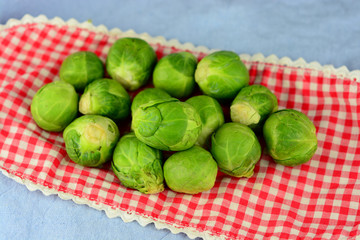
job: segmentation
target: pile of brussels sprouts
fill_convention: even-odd
[[[38,126],[47,131],[62,132],[68,156],[75,163],[90,167],[101,167],[106,161],[111,161],[112,170],[123,185],[147,194],[154,194],[163,191],[165,184],[173,191],[191,194],[209,190],[214,186],[218,170],[230,176],[250,178],[254,173],[254,168],[261,156],[262,149],[258,138],[263,136],[267,150],[275,162],[287,166],[294,166],[310,161],[317,148],[316,129],[311,121],[301,112],[291,109],[278,110],[277,98],[269,89],[261,85],[249,85],[249,72],[237,54],[229,51],[217,51],[206,56],[198,62],[195,56],[188,52],[178,52],[163,57],[158,61],[154,50],[146,41],[136,38],[121,38],[114,43],[110,49],[106,60],[106,76],[102,61],[92,52],[82,51],[71,54],[62,63],[59,74],[60,80],[42,86],[34,96],[31,106],[31,113]],[[124,124],[124,119],[131,119],[131,131],[119,133],[119,124]],[[224,114],[224,108],[229,109],[230,115],[228,122]],[[152,79],[152,88],[144,87]],[[135,90],[139,92],[130,97]],[[196,88],[200,94],[196,94]]]

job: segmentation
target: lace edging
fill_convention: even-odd
[[[162,45],[175,47],[186,50],[197,52],[210,53],[218,50],[216,49],[210,49],[204,46],[194,46],[191,42],[181,43],[176,39],[167,40],[162,36],[151,37],[148,33],[143,33],[139,34],[132,30],[123,31],[118,28],[109,29],[103,25],[94,26],[90,21],[80,22],[72,18],[66,21],[65,21],[59,17],[49,19],[44,15],[40,15],[36,17],[26,14],[22,19],[9,19],[6,24],[0,26],[0,31],[7,28],[22,24],[41,23],[48,23],[60,26],[75,26],[98,32],[105,34],[138,37],[152,43],[158,43]],[[342,66],[336,69],[333,65],[321,65],[318,61],[307,62],[302,58],[295,60],[293,60],[288,57],[284,57],[280,58],[273,54],[266,57],[260,53],[252,55],[246,54],[240,54],[241,59],[248,61],[254,61],[281,65],[286,66],[319,70],[323,71],[325,73],[333,74],[339,77],[348,78],[360,82],[360,70],[356,70],[350,71],[346,66]]]

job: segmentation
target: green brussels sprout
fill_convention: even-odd
[[[164,181],[162,165],[162,152],[149,146],[137,139],[133,132],[121,137],[115,148],[113,155],[112,168],[115,174],[123,185],[129,188],[135,189],[146,194],[153,194],[158,193],[164,190]]]
[[[85,89],[84,92],[80,98],[79,105],[79,111],[83,114],[92,114],[105,116],[115,120],[123,119],[130,115],[130,106],[131,102],[129,94],[127,92],[121,84],[115,80],[103,78],[104,79],[98,79],[89,84]]]
[[[108,54],[106,61],[106,67],[107,71],[112,78],[118,81],[128,90],[132,91],[137,89],[146,84],[152,73],[154,67],[157,61],[157,57],[152,47],[145,41],[141,39],[137,38],[121,38],[114,43],[111,47]]]
[[[111,158],[115,147],[119,138],[119,131],[117,125],[110,119],[106,117],[98,115],[83,115],[75,120],[66,127],[63,133],[63,136],[67,153],[71,160],[80,165],[91,167],[99,167]]]
[[[242,88],[233,101],[230,108],[230,115],[233,122],[238,122],[244,124],[248,126],[254,130],[259,130],[269,115],[274,112],[278,110],[278,104],[276,96],[266,87],[261,85],[253,85]]]
[[[265,122],[263,129],[263,134],[269,154],[273,158],[275,162],[287,166],[294,166],[302,164],[310,160],[315,153],[317,148],[316,128],[309,118],[303,113],[293,109],[283,109],[271,114],[269,118]]]
[[[234,99],[236,95],[242,87],[248,86],[249,82],[249,74],[247,68],[236,53],[229,51],[218,51],[204,57],[198,64],[195,74],[195,80],[198,84],[202,92],[205,94],[220,100],[224,100],[225,101]]]
[[[203,95],[200,95],[189,98],[185,102],[191,105],[196,109],[200,116],[202,124],[202,130],[197,140],[196,144],[203,147],[209,142],[212,133],[216,130],[222,125],[224,124],[224,116],[223,111],[220,105],[217,100],[209,96]]]
[[[61,80],[65,81],[71,84],[75,87],[76,91],[83,91],[86,86],[91,82],[104,76],[104,67],[102,62],[97,55],[92,52],[86,51],[81,51],[72,54],[67,57],[66,58],[61,65],[59,74]]]
[[[169,99],[152,101],[139,107],[134,114],[132,122],[132,128],[134,131],[137,138],[150,146],[161,150],[174,151],[179,151],[187,149],[194,145],[201,131],[201,120],[199,115],[195,109],[191,105],[173,98]]]
[[[170,54],[160,59],[160,60],[155,67],[153,74],[153,83],[156,88],[159,88],[164,90],[172,96],[178,98],[187,97],[193,92],[195,85],[194,75],[197,63],[196,57],[192,54],[188,52],[180,52],[176,53]]]
[[[177,152],[172,155],[165,161],[164,166],[164,175],[165,181],[167,185],[171,190],[182,193],[193,194],[209,190],[214,186],[218,170],[217,164],[210,153],[204,149],[198,146],[194,146],[186,151]]]
[[[132,116],[136,110],[140,107],[140,105],[147,103],[154,100],[163,99],[168,99],[172,97],[169,94],[163,90],[156,88],[146,88],[140,92],[134,97],[131,106],[131,108]]]
[[[261,156],[261,146],[255,134],[248,126],[238,123],[231,122],[223,125],[213,134],[212,139],[211,153],[218,164],[220,171],[231,176],[238,177],[246,177],[248,178],[252,176],[254,172],[254,168]]]
[[[72,85],[66,82],[62,81],[54,81],[56,82],[49,83],[43,86],[37,91],[32,100],[31,107],[31,113],[35,122],[41,128],[47,131],[51,131],[58,132],[62,131],[77,115],[78,111],[78,95]]]

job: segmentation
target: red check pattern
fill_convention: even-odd
[[[33,121],[29,110],[32,98],[37,90],[44,84],[57,79],[60,65],[67,55],[80,50],[93,51],[104,61],[110,47],[122,34],[107,34],[73,26],[60,26],[44,23],[34,23],[14,26],[0,31],[0,168],[11,174],[39,185],[108,206],[115,210],[128,212],[182,229],[189,228],[232,239],[353,239],[360,234],[360,82],[313,69],[305,69],[261,62],[245,62],[250,71],[251,83],[260,83],[270,88],[278,98],[280,108],[292,108],[303,111],[316,125],[319,144],[318,150],[311,161],[298,167],[285,167],[274,163],[265,152],[256,167],[254,176],[249,179],[243,178],[231,178],[219,173],[214,188],[209,191],[194,195],[179,194],[168,190],[156,195],[145,195],[121,186],[108,165],[100,169],[83,167],[71,162],[67,156],[61,133],[51,133],[41,130]],[[152,43],[159,57],[183,49]],[[203,52],[192,52],[200,59],[207,54]]]

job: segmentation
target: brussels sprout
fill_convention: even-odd
[[[32,100],[31,107],[31,113],[37,125],[41,128],[48,131],[60,132],[77,116],[78,110],[78,95],[72,85],[66,82],[62,81],[56,81],[45,85],[40,88],[34,96]]]
[[[141,39],[135,38],[121,38],[114,43],[110,49],[106,61],[106,67],[107,71],[112,78],[118,81],[128,90],[132,91],[137,89],[146,84],[151,75],[157,60],[157,57],[152,47],[145,41]]]
[[[217,164],[210,153],[204,149],[198,146],[194,146],[186,151],[177,152],[172,155],[165,161],[164,168],[164,175],[165,181],[168,187],[174,191],[182,193],[193,194],[209,190],[214,186],[217,174]]]
[[[198,84],[202,92],[205,94],[220,100],[232,100],[241,89],[249,84],[249,74],[247,69],[236,53],[228,51],[218,51],[204,57],[198,64],[195,74],[195,80]]]
[[[315,153],[317,148],[317,144],[316,129],[314,125],[306,115],[294,109],[284,109],[271,114],[270,116],[265,122],[263,129],[263,133],[268,152],[275,162],[287,166],[294,166],[302,164],[310,160]]]
[[[119,138],[119,131],[117,125],[110,119],[106,117],[98,115],[83,115],[75,120],[66,127],[63,133],[63,136],[67,153],[71,160],[83,166],[96,167],[100,166],[112,157],[113,150],[116,145]]]
[[[202,130],[197,140],[196,144],[200,146],[205,146],[209,142],[211,134],[222,125],[224,124],[224,115],[221,107],[217,100],[209,96],[204,95],[195,96],[190,98],[185,102],[191,105],[196,109],[200,116],[202,124]]]
[[[211,152],[214,158],[217,162],[220,170],[221,171],[231,176],[240,177],[251,177],[254,172],[254,168],[261,156],[261,146],[254,132],[247,126],[239,123],[235,123],[226,123],[219,128],[213,135],[212,140]]]
[[[199,115],[195,109],[191,105],[173,98],[169,99],[152,101],[147,104],[144,104],[139,107],[134,114],[132,122],[132,128],[134,131],[137,138],[152,147],[162,150],[179,151],[187,149],[194,145],[201,131],[201,120]]]
[[[162,152],[149,146],[137,139],[133,132],[121,137],[115,148],[113,155],[112,168],[115,174],[123,185],[129,188],[135,189],[146,194],[153,194],[158,193],[164,190],[164,180],[162,166]]]
[[[168,99],[172,97],[166,92],[160,89],[156,88],[146,88],[140,92],[134,97],[132,103],[131,108],[132,116],[139,107],[141,105],[147,103],[154,100],[164,99]]]
[[[60,79],[65,81],[73,85],[77,91],[83,91],[87,84],[88,84],[96,79],[102,78],[104,75],[104,68],[102,62],[97,55],[92,52],[86,51],[81,51],[72,54],[67,57],[63,62],[60,68],[59,76],[60,74]]]
[[[115,80],[103,78],[94,81],[87,86],[84,91],[80,99],[79,106],[79,111],[84,114],[92,114],[105,116],[115,120],[123,119],[130,115],[130,106],[131,102],[129,94],[127,92],[121,84]]]
[[[253,85],[242,88],[231,104],[230,111],[231,118],[233,122],[238,122],[246,125],[255,130],[259,130],[269,115],[274,112],[278,110],[278,104],[276,96],[266,87],[261,85]]]
[[[192,54],[188,52],[180,52],[176,53],[170,54],[160,59],[160,60],[155,67],[153,74],[153,83],[156,88],[159,88],[164,90],[172,96],[178,98],[187,97],[193,92],[195,85],[194,75],[197,63],[196,57]]]

